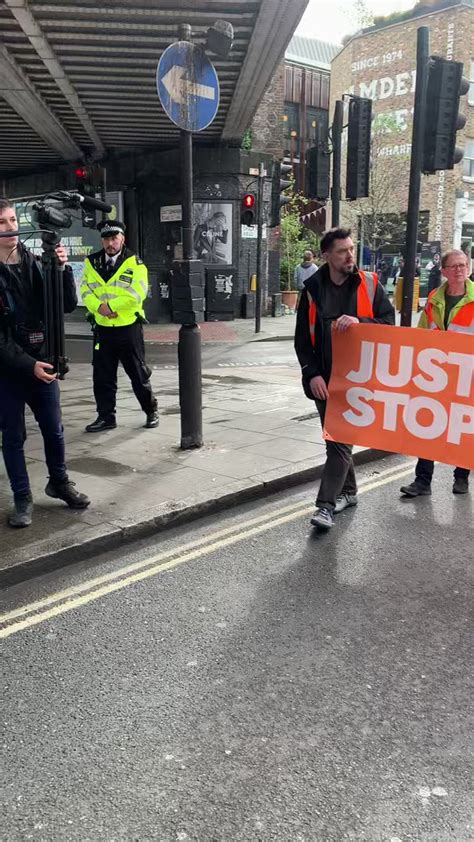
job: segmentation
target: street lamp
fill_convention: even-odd
[[[234,32],[232,24],[230,22],[222,20],[217,20],[214,25],[207,30],[206,49],[212,52],[222,58],[227,58],[233,44]]]

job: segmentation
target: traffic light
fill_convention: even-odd
[[[90,165],[77,165],[74,172],[76,184],[76,190],[85,196],[95,196],[99,193],[104,199],[105,189],[105,168],[96,164]]]
[[[285,191],[291,186],[292,181],[288,177],[292,171],[292,165],[280,162],[275,162],[273,167],[272,186],[271,204],[270,227],[277,227],[280,223],[281,208],[288,204],[291,199],[289,196],[285,195]]]
[[[76,191],[85,196],[90,196],[95,194],[95,190],[93,184],[92,173],[91,168],[84,166],[79,166],[75,168]]]
[[[307,150],[306,163],[307,182],[305,187],[306,193],[309,199],[315,199],[324,201],[328,199],[330,192],[329,184],[330,162],[330,153],[327,144],[321,143]]]
[[[349,104],[347,145],[346,199],[356,199],[369,196],[370,157],[372,109],[372,100],[358,97],[351,97]]]
[[[78,165],[74,170],[76,185],[76,191],[84,196],[99,197],[105,202],[105,168],[93,163],[92,165]],[[82,208],[82,223],[84,227],[95,229],[97,221],[95,211],[87,211]]]
[[[426,98],[426,110],[422,170],[426,173],[433,173],[439,170],[453,169],[455,164],[460,162],[463,157],[463,150],[456,146],[456,132],[463,128],[467,119],[459,113],[460,97],[466,94],[469,89],[469,81],[462,76],[463,63],[432,56],[430,62]]]
[[[242,197],[241,208],[241,225],[250,226],[257,224],[256,219],[256,197],[254,193],[244,193]]]

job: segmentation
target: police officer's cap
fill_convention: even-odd
[[[125,227],[124,223],[116,219],[114,220],[110,220],[106,219],[101,221],[97,224],[97,228],[102,238],[111,237],[115,236],[117,234],[125,234]]]

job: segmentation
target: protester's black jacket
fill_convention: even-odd
[[[326,292],[329,284],[331,283],[328,265],[324,264],[316,273],[305,281],[298,307],[295,335],[295,349],[302,370],[303,388],[308,398],[315,399],[309,388],[309,381],[316,376],[322,376],[327,384],[329,382],[332,364],[332,356],[329,350],[331,345],[326,339],[325,332],[331,329],[330,324],[324,321]],[[377,283],[373,304],[374,318],[360,318],[361,323],[376,323],[393,325],[395,321],[394,310],[382,285]],[[347,298],[343,314],[357,316],[357,290],[361,281],[357,270],[353,270],[348,279]],[[316,330],[315,335],[316,339],[314,349],[312,344],[309,329],[309,304],[307,290],[316,304],[317,310]]]
[[[29,377],[33,376],[34,364],[44,358],[44,343],[38,342],[30,344],[29,337],[35,332],[42,333],[44,325],[44,283],[40,260],[20,244],[20,254],[21,280],[8,264],[0,263],[0,376],[11,376]],[[77,296],[72,268],[67,264],[62,272],[64,296],[64,313],[72,312],[77,305]]]

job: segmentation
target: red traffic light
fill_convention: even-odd
[[[255,218],[257,209],[256,200],[256,195],[253,193],[243,193],[241,201],[241,224],[247,226],[252,226],[257,223]]]
[[[75,170],[75,177],[78,179],[83,180],[87,179],[88,175],[88,171],[86,167],[77,167]]]

